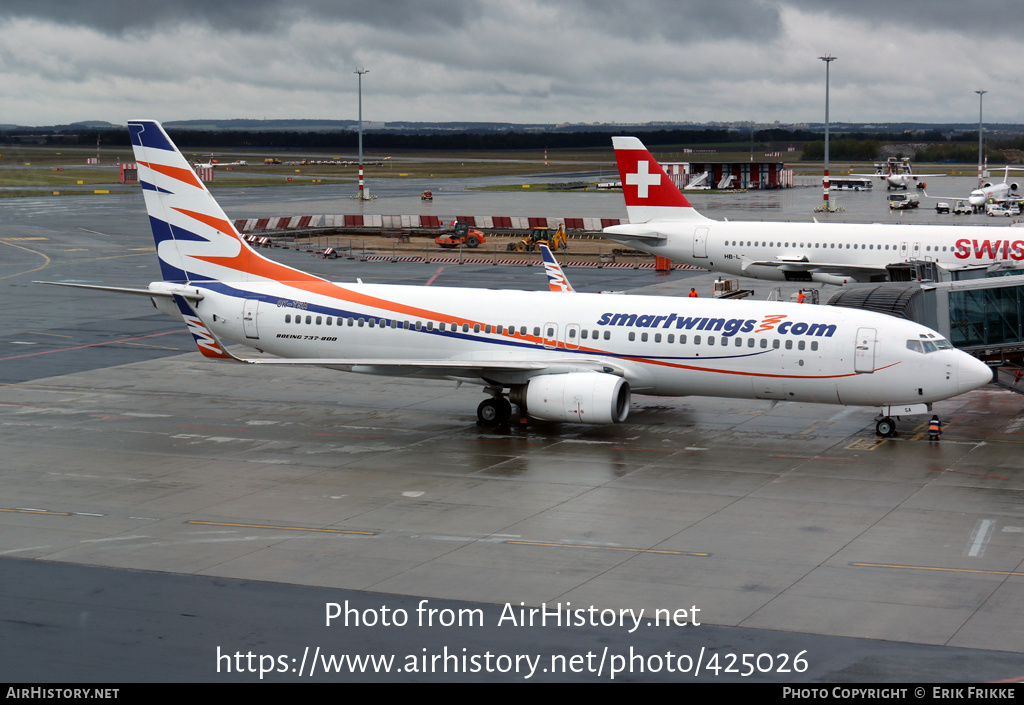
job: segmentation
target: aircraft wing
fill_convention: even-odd
[[[770,260],[758,261],[750,260],[744,262],[742,266],[743,270],[753,266],[766,266],[779,268],[784,271],[803,272],[817,272],[855,276],[859,275],[884,273],[887,269],[882,265],[863,265],[844,263],[815,262],[798,260]]]
[[[408,359],[352,358],[242,358],[224,349],[228,356],[237,361],[251,364],[315,366],[351,372],[389,376],[403,376],[461,380],[473,382],[522,383],[532,376],[583,371],[594,371],[626,377],[626,369],[603,359],[569,357],[540,360]]]

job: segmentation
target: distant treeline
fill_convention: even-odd
[[[749,131],[703,128],[652,130],[625,127],[619,132],[590,130],[572,132],[550,131],[472,130],[424,134],[393,131],[364,131],[364,151],[419,150],[456,151],[506,151],[585,148],[609,149],[612,134],[630,134],[639,136],[649,148],[662,150],[713,145],[725,151],[744,151],[751,145],[777,150],[788,145],[803,150],[802,160],[821,161],[824,157],[823,133],[815,131],[777,128]],[[869,161],[879,158],[883,145],[914,143],[914,160],[975,162],[977,158],[977,131],[967,131],[945,135],[939,131],[883,133],[858,132],[833,134],[830,139],[830,158],[839,161]],[[168,133],[180,148],[187,151],[202,151],[231,148],[250,149],[338,151],[353,152],[358,148],[358,133],[354,131],[264,131],[177,129],[169,128]],[[126,128],[98,128],[78,126],[70,129],[51,128],[47,131],[27,129],[0,130],[0,142],[17,142],[53,145],[94,145],[131,147]],[[1002,160],[998,149],[1024,149],[1024,137],[999,141],[986,141],[986,152],[996,161]]]
[[[584,148],[610,148],[610,136],[615,132],[510,132],[447,132],[439,134],[405,134],[389,131],[367,131],[363,138],[364,149],[381,150],[503,151]],[[320,132],[306,131],[183,130],[168,129],[168,134],[182,150],[202,150],[220,148],[265,148],[283,150],[354,150],[358,148],[358,133],[345,131]],[[647,147],[662,147],[736,143],[741,149],[751,141],[750,133],[724,129],[688,129],[637,131],[623,128],[622,133],[640,135]],[[36,135],[18,129],[0,133],[0,141],[39,141],[45,144],[95,145],[98,137],[104,146],[131,146],[127,129],[87,129]],[[817,133],[801,130],[768,129],[754,132],[754,142],[791,142],[795,144],[821,137]]]

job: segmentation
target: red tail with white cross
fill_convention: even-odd
[[[707,220],[695,210],[639,139],[635,137],[615,136],[613,142],[630,223],[645,222],[655,220]]]

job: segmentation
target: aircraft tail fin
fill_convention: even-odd
[[[228,281],[244,282],[261,281],[321,281],[318,277],[268,260],[250,248],[158,122],[151,120],[130,120],[128,126],[163,277],[167,282]]]
[[[612,138],[629,219],[631,223],[655,221],[703,221],[707,219],[695,210],[638,138],[625,136],[616,136]]]
[[[574,293],[575,291],[569,282],[565,274],[547,245],[541,244],[539,247],[542,254],[545,270],[548,280],[550,291],[557,292]]]

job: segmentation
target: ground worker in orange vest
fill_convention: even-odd
[[[797,302],[801,304],[805,302],[805,294],[803,289],[800,289],[797,299]]]
[[[941,437],[941,423],[937,415],[933,415],[928,427],[929,441],[938,441]]]
[[[688,297],[693,298],[699,297],[698,296],[698,295],[694,288],[691,288],[690,293],[689,291]]]

